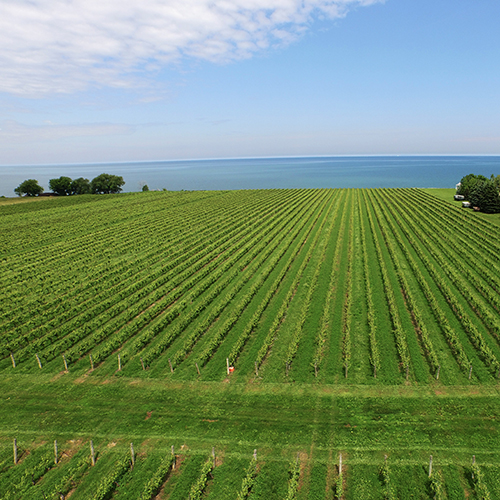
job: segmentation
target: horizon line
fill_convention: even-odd
[[[75,165],[103,165],[122,164],[170,162],[210,161],[248,160],[271,159],[315,158],[344,158],[367,157],[500,157],[500,154],[448,154],[444,153],[434,154],[427,153],[419,154],[411,154],[405,153],[403,154],[341,154],[309,155],[284,155],[262,156],[221,157],[174,159],[136,160],[127,160],[121,161],[117,160],[109,161],[87,162],[72,162],[50,163],[27,163],[5,164],[0,165],[0,168],[5,167],[11,167],[26,166],[33,167]]]

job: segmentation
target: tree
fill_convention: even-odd
[[[77,179],[76,179],[71,182],[71,187],[70,187],[72,196],[73,195],[78,195],[87,194],[91,193],[91,187],[90,182],[89,180],[82,177],[81,177]]]
[[[142,192],[148,192],[149,190],[149,188],[147,184],[145,184],[142,188]]]
[[[500,199],[499,192],[494,179],[490,179],[483,182],[477,183],[475,189],[470,193],[469,200],[473,206],[478,206],[483,213],[500,213]]]
[[[37,180],[33,179],[29,179],[22,182],[18,187],[13,190],[18,196],[22,196],[24,194],[27,196],[36,196],[43,192],[43,188],[39,185]]]
[[[470,195],[475,188],[477,184],[481,182],[488,181],[488,179],[482,175],[469,174],[461,179],[459,187],[456,194],[462,195],[468,200]]]
[[[123,177],[114,175],[108,174],[103,173],[96,177],[91,181],[91,192],[95,194],[103,194],[118,193],[122,190],[121,186],[125,184]]]
[[[49,179],[49,188],[55,193],[61,196],[71,195],[71,187],[72,179],[68,177],[62,176],[57,179]]]

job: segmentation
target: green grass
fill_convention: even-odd
[[[147,439],[166,440],[177,448],[184,444],[198,448],[213,445],[235,445],[239,448],[272,448],[274,443],[296,447],[306,447],[314,440],[315,449],[328,449],[330,435],[334,434],[336,449],[391,449],[419,447],[430,451],[434,448],[458,452],[468,449],[498,454],[496,442],[500,425],[491,417],[499,411],[498,387],[453,387],[434,390],[429,387],[380,387],[376,389],[369,386],[325,387],[263,384],[251,386],[229,383],[222,384],[197,382],[166,385],[163,381],[129,379],[125,377],[119,379],[81,382],[69,375],[55,380],[42,376],[36,381],[30,376],[4,377],[0,385],[3,402],[1,435],[6,439],[17,434],[20,446],[42,434],[47,438],[74,439],[91,438],[104,440],[127,439],[139,443]]]
[[[228,460],[222,459],[222,463],[214,469],[213,476],[213,483],[209,493],[208,498],[214,500],[234,500],[241,489],[241,484],[245,474],[245,471],[248,466],[248,459],[238,458],[228,458]]]

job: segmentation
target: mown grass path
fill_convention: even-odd
[[[500,423],[496,417],[500,412],[500,387],[446,387],[438,389],[427,387],[386,386],[375,389],[369,386],[318,387],[307,385],[212,383],[195,382],[167,383],[157,380],[78,378],[64,376],[54,379],[47,376],[34,377],[22,376],[1,377],[0,386],[2,401],[0,433],[4,439],[14,436],[28,440],[43,436],[46,440],[54,436],[67,439],[163,439],[192,446],[205,447],[212,443],[244,450],[259,448],[283,448],[300,449],[311,446],[312,438],[315,449],[326,451],[331,448],[353,452],[390,452],[402,455],[412,450],[418,453],[440,452],[447,456],[467,457],[472,453],[490,455],[492,461],[499,461]]]

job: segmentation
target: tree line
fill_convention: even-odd
[[[458,185],[456,194],[464,196],[464,199],[470,202],[473,207],[478,207],[481,212],[488,213],[500,213],[500,198],[499,194],[500,188],[500,174],[495,177],[492,173],[490,179],[482,175],[468,174],[462,178]]]
[[[113,175],[104,173],[99,175],[90,181],[82,177],[73,180],[65,175],[61,177],[49,180],[49,189],[55,194],[60,196],[90,194],[107,194],[118,193],[122,191],[122,187],[125,183],[122,176]],[[35,179],[29,179],[22,182],[14,191],[19,196],[39,196],[44,190]]]

